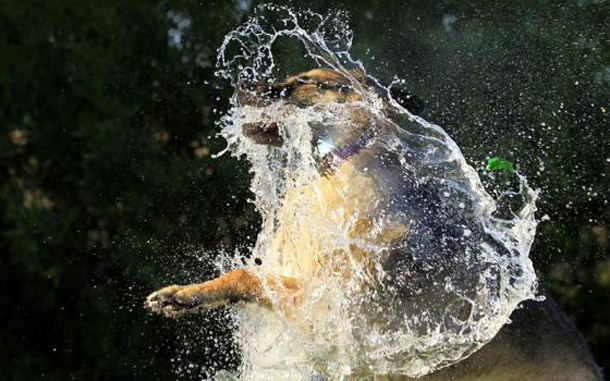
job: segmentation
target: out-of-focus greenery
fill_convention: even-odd
[[[213,160],[210,154],[224,149],[224,142],[215,136],[214,122],[226,107],[230,89],[214,76],[215,55],[225,33],[239,25],[257,4],[250,1],[81,1],[6,0],[0,13],[0,274],[0,373],[3,380],[54,380],[201,379],[213,368],[235,365],[239,359],[229,338],[232,321],[219,312],[175,322],[147,315],[141,305],[147,293],[166,283],[194,281],[214,275],[213,262],[221,250],[245,254],[254,240],[259,219],[248,200],[248,165],[225,156]],[[589,342],[600,365],[609,366],[606,350],[610,345],[610,258],[608,254],[610,168],[610,8],[605,0],[517,1],[321,1],[295,1],[291,4],[324,12],[331,8],[348,10],[355,34],[353,52],[377,76],[387,83],[396,75],[406,80],[405,87],[427,101],[426,118],[444,127],[454,138],[470,162],[480,171],[493,154],[511,160],[540,192],[539,217],[544,216],[531,254],[545,286],[551,290]]]

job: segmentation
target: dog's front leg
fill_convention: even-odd
[[[225,274],[215,279],[202,283],[187,285],[174,285],[163,288],[149,295],[144,305],[153,312],[169,317],[178,317],[186,313],[195,313],[222,305],[237,302],[254,302],[266,307],[271,307],[271,301],[264,291],[262,283],[258,276],[244,269],[240,269]],[[282,276],[276,277],[267,276],[267,284],[273,293],[277,295],[280,300],[290,300],[295,301],[298,288],[298,284],[294,279]]]

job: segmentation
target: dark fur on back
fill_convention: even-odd
[[[424,380],[539,381],[600,381],[604,379],[601,370],[596,364],[587,346],[582,337],[561,309],[547,292],[546,299],[541,302],[530,300],[522,303],[520,308],[516,309],[511,316],[512,323],[505,325],[494,339],[480,350],[461,362],[421,379]]]

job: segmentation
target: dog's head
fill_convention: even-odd
[[[361,101],[364,91],[379,90],[375,84],[370,81],[365,74],[357,70],[350,71],[348,76],[335,70],[323,68],[318,68],[292,76],[283,81],[271,83],[239,84],[237,91],[237,99],[241,107],[264,107],[274,102],[281,101],[303,108],[311,107],[318,104],[333,103],[349,104]],[[242,126],[244,135],[256,143],[277,146],[281,146],[283,142],[279,132],[279,126],[274,121],[264,123],[247,123]],[[420,114],[423,109],[423,102],[418,98],[400,89],[392,87],[391,92],[392,98],[413,114]]]

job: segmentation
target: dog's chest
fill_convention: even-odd
[[[348,251],[353,241],[365,241],[374,239],[370,225],[371,221],[378,213],[381,197],[379,190],[372,176],[369,176],[362,166],[362,158],[357,161],[351,160],[342,164],[332,175],[317,178],[307,185],[294,188],[288,191],[284,203],[278,213],[278,227],[267,259],[272,266],[276,266],[282,275],[298,277],[314,276],[320,268],[328,265],[329,256],[340,251]]]

